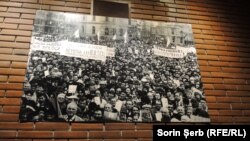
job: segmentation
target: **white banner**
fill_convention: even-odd
[[[60,49],[62,45],[63,45],[65,41],[50,42],[46,42],[42,41],[32,38],[31,47],[30,45],[31,50],[38,50],[42,51],[55,52],[60,52]]]
[[[153,51],[155,55],[167,57],[172,58],[183,58],[184,56],[184,52],[183,54],[182,50],[176,49],[167,49],[158,47],[154,47],[153,50]]]
[[[196,55],[196,51],[195,47],[186,47],[176,46],[177,51],[178,50],[181,50],[183,53],[185,57],[187,54],[188,53],[195,53]]]
[[[67,40],[61,41],[52,42],[42,41],[43,39],[41,36],[40,40],[33,38],[32,39],[31,46],[31,50],[37,51],[36,50],[51,52],[56,52],[60,53],[60,55],[75,57],[77,57],[85,59],[91,59],[105,61],[107,56],[112,57],[116,56],[115,55],[115,49],[113,48],[109,48],[105,46],[89,44],[80,43],[72,42],[68,42]]]
[[[69,56],[73,57],[77,57],[85,59],[92,59],[97,60],[106,61],[107,51],[107,47],[105,46],[95,45],[91,44],[87,44],[71,42],[68,42],[64,44],[60,51],[61,55]]]
[[[107,47],[107,56],[110,57],[115,57],[115,48],[111,48]]]

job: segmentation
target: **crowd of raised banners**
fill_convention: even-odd
[[[64,41],[45,42],[32,38],[31,50],[36,50],[52,52],[59,52],[61,56],[62,55],[67,56],[78,57],[84,59],[89,59],[100,60],[104,62],[105,62],[107,56],[108,57],[115,57],[115,48],[113,48],[101,45],[88,44],[80,43],[70,42],[66,40]],[[173,49],[165,48],[154,46],[153,51],[154,55],[172,58],[182,58],[188,54],[186,53],[196,53],[195,49],[192,47],[187,47],[189,48],[183,47],[177,46],[177,47]],[[132,52],[132,48],[128,48],[128,52]],[[138,54],[138,50],[135,50],[135,53]],[[147,51],[150,52],[150,50]]]

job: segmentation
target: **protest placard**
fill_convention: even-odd
[[[72,42],[68,42],[64,44],[60,52],[61,54],[62,55],[76,57],[86,59],[91,59],[104,61],[106,60],[107,52],[107,47],[105,46],[96,45],[90,44],[78,43]]]
[[[184,56],[183,52],[181,51],[183,50],[171,49],[167,49],[154,46],[153,51],[155,55],[166,57],[173,58],[183,58]]]
[[[32,43],[31,41],[30,49],[35,51],[36,50],[44,51],[53,52],[60,52],[60,48],[61,48],[65,41],[60,41],[46,42],[38,40],[34,38],[32,38]]]
[[[115,48],[113,48],[107,47],[107,54],[105,54],[109,57],[115,57]]]
[[[76,91],[77,85],[69,85],[68,92],[69,93],[75,93]]]

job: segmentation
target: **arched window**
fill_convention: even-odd
[[[95,26],[92,26],[92,34],[95,34],[96,32]]]
[[[81,31],[83,33],[84,33],[84,29],[85,31],[84,26],[82,26]]]
[[[120,30],[120,36],[123,36],[124,32],[122,28]]]
[[[109,35],[109,30],[106,26],[105,31],[105,35]]]
[[[172,37],[172,42],[175,43],[175,36]]]

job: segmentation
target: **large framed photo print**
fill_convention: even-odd
[[[22,98],[20,114],[20,122],[33,121],[88,122],[208,122],[210,121],[204,92],[202,88],[201,76],[197,60],[196,50],[194,44],[191,25],[187,24],[159,22],[86,15],[63,13],[38,10],[36,14],[32,36],[28,63]]]

